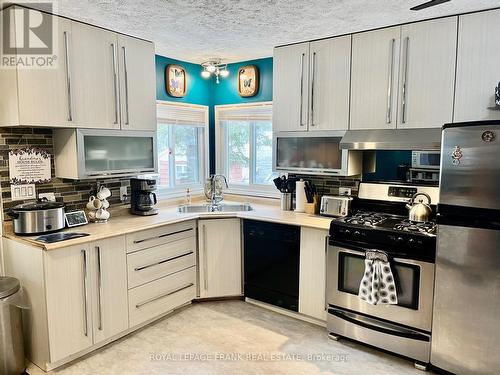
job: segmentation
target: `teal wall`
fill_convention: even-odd
[[[214,78],[205,79],[201,77],[201,65],[177,60],[162,56],[156,55],[155,61],[156,67],[156,81],[157,99],[160,100],[205,105],[209,107],[209,141],[210,173],[215,173],[215,121],[214,106],[221,104],[236,104],[249,102],[272,101],[272,58],[267,58],[236,63],[227,65],[230,73],[227,78],[220,78],[220,83],[217,85]],[[255,97],[245,98],[240,97],[237,91],[237,73],[239,68],[246,65],[257,65],[259,69],[260,79],[259,91]],[[187,91],[186,96],[179,98],[172,97],[167,94],[165,82],[165,69],[168,64],[178,64],[185,68],[187,76]]]
[[[221,79],[219,84],[214,84],[214,105],[231,104],[254,102],[272,101],[272,89],[273,67],[273,59],[270,57],[262,59],[246,61],[230,64],[228,64],[229,75],[226,79]],[[239,68],[248,65],[257,65],[259,72],[259,88],[258,92],[255,96],[246,98],[239,96],[237,89],[237,77]]]

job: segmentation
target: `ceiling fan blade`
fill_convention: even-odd
[[[416,11],[424,9],[441,4],[447,2],[451,1],[449,0],[431,0],[422,4],[415,6],[409,9]]]

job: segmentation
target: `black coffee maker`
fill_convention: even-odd
[[[157,203],[157,198],[155,193],[156,189],[156,179],[148,177],[138,177],[130,179],[131,191],[131,214],[147,216],[158,214],[158,209],[153,206]]]

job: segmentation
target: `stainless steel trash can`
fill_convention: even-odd
[[[22,321],[22,310],[15,301],[17,294],[22,292],[19,280],[11,277],[0,277],[0,374],[5,375],[18,375],[23,373],[25,369],[25,362],[23,336]]]

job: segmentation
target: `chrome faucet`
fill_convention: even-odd
[[[208,178],[210,185],[210,197],[206,197],[210,199],[210,202],[212,207],[212,211],[217,210],[218,208],[218,203],[222,201],[223,199],[222,194],[217,196],[217,192],[216,185],[218,181],[222,180],[222,181],[224,185],[227,190],[228,186],[227,180],[225,176],[220,174],[212,174],[214,175],[210,175],[209,180]]]

